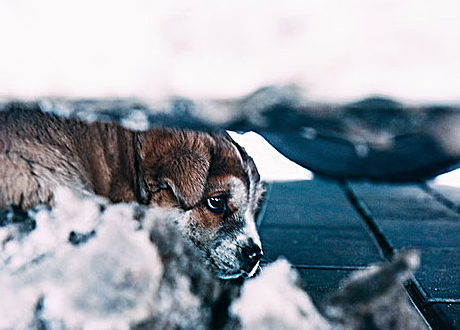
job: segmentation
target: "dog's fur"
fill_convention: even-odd
[[[258,268],[258,262],[262,254],[260,240],[256,231],[254,218],[262,192],[257,170],[251,157],[226,134],[210,133],[163,128],[152,129],[142,132],[131,131],[115,123],[86,123],[77,119],[62,118],[34,109],[22,108],[0,111],[0,209],[16,204],[25,209],[41,203],[53,203],[53,193],[58,186],[65,186],[77,191],[104,196],[114,203],[135,201],[145,205],[179,208],[187,215],[179,225],[184,234],[192,240],[203,252],[220,278],[233,278],[241,276],[252,276]],[[209,198],[217,197],[226,205],[222,212],[214,212],[209,205]]]

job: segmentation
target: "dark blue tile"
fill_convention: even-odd
[[[422,252],[422,260],[420,268],[417,272],[416,277],[427,294],[428,298],[443,299],[456,299],[460,300],[460,250],[444,249],[438,249],[436,250],[428,250]]]
[[[262,224],[263,226],[275,225],[280,226],[284,225],[289,226],[295,225],[300,226],[322,225],[331,226],[344,226],[355,225],[361,223],[361,218],[348,201],[343,191],[337,183],[318,179],[308,181],[284,182],[273,183],[270,190]]]
[[[438,315],[442,324],[438,325],[439,324],[432,324],[434,329],[453,329],[460,330],[460,303],[453,304],[447,303],[439,303],[437,304],[433,304],[432,308]]]
[[[426,294],[428,298],[445,299],[460,299],[460,268],[459,264],[460,256],[460,215],[439,201],[427,191],[416,185],[374,185],[361,183],[351,185],[354,192],[360,200],[364,202],[372,219],[378,226],[392,246],[397,249],[408,248],[418,248],[422,254],[422,265],[415,275]]]
[[[435,193],[440,195],[438,196],[445,198],[446,200],[451,202],[453,206],[460,207],[460,188],[456,187],[437,184],[433,182],[427,184],[427,186]]]
[[[432,196],[428,194],[417,185],[410,184],[406,185],[358,183],[352,183],[350,186],[359,199],[362,200],[372,213],[373,218],[380,221],[384,220],[389,221],[399,220],[410,221],[430,221],[434,219],[443,219],[448,221],[458,217],[457,214],[440,203]]]
[[[381,260],[379,253],[375,245],[368,235],[361,227],[337,228],[317,227],[303,228],[273,228],[275,227],[262,228],[261,235],[265,256],[272,261],[281,256],[283,256],[294,265],[313,265],[342,266],[365,266],[371,263]]]
[[[442,219],[435,219],[428,221],[413,221],[397,220],[391,221],[381,220],[377,220],[378,224],[392,244],[392,246],[399,249],[405,247],[413,247],[424,250],[441,248],[460,249],[460,219],[454,221]]]

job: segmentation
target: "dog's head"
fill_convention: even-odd
[[[182,230],[205,255],[218,277],[225,279],[253,276],[259,268],[259,262],[262,256],[262,249],[260,239],[256,230],[255,217],[263,191],[258,172],[251,157],[226,134],[214,134],[187,130],[153,129],[140,135],[138,151],[139,157],[138,197],[144,204],[176,207],[185,211],[179,224]]]

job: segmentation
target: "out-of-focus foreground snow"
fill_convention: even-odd
[[[12,224],[0,228],[0,329],[28,330],[33,329],[66,330],[125,329],[214,329],[215,322],[221,323],[221,329],[272,329],[272,324],[291,329],[328,330],[331,326],[318,312],[307,294],[297,286],[297,275],[286,261],[278,261],[265,268],[263,275],[243,286],[251,293],[244,293],[239,297],[237,286],[227,286],[213,275],[196,248],[182,237],[175,223],[182,214],[172,210],[156,208],[146,209],[134,203],[112,205],[100,197],[78,196],[66,188],[56,190],[55,208],[39,207],[30,214],[37,227],[26,231],[20,226]],[[257,301],[257,308],[253,308],[252,291],[260,287],[264,289]],[[280,307],[275,314],[268,301],[277,301]]]
[[[101,213],[102,205],[91,199],[80,199],[67,190],[61,190],[56,193],[56,206],[51,212],[44,208],[35,215],[36,229],[29,234],[20,234],[14,226],[0,228],[2,246],[0,262],[1,275],[0,282],[2,293],[0,300],[0,329],[38,329],[41,322],[52,329],[98,329],[127,329],[130,322],[143,320],[148,317],[152,298],[158,289],[163,270],[159,255],[155,247],[149,241],[148,232],[139,230],[139,225],[134,219],[134,208],[124,205],[111,207],[107,212]],[[69,239],[71,235],[97,235],[97,239],[93,239],[81,247],[70,244]]]
[[[0,228],[0,329],[17,330],[41,329],[54,330],[84,330],[107,329],[119,330],[190,329],[202,330],[219,328],[225,330],[265,330],[276,329],[307,330],[343,330],[360,328],[371,318],[375,323],[375,330],[386,330],[391,324],[409,330],[425,329],[416,312],[410,304],[401,283],[408,279],[420,260],[414,252],[402,254],[391,263],[364,271],[343,283],[343,290],[338,290],[325,307],[325,314],[321,314],[313,304],[309,296],[298,287],[298,275],[285,260],[279,260],[265,267],[259,277],[248,280],[240,287],[224,283],[214,277],[196,248],[182,237],[174,223],[182,215],[178,212],[156,208],[146,209],[134,203],[113,205],[97,197],[78,196],[66,189],[56,191],[55,208],[40,207],[30,214],[37,227],[26,229],[19,224],[11,223]]]

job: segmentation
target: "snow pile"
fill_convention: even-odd
[[[313,304],[309,296],[296,285],[298,281],[297,273],[293,270],[287,261],[283,260],[279,260],[263,270],[260,276],[246,283],[242,289],[241,297],[232,304],[231,310],[234,315],[240,318],[244,329],[251,330],[262,329],[323,330],[331,328],[328,322],[322,317]]]
[[[417,330],[429,329],[408,300],[407,294],[404,290],[402,284],[412,276],[412,271],[418,267],[420,260],[418,253],[414,251],[408,251],[397,254],[391,263],[372,267],[354,274],[349,278],[344,280],[341,286],[328,300],[320,310],[314,306],[309,296],[299,288],[297,274],[285,260],[279,260],[264,269],[260,276],[245,283],[242,288],[240,297],[234,301],[231,307],[231,313],[241,321],[242,328],[248,330],[264,329],[271,330],[279,329],[300,330],[347,330],[364,329],[383,330],[394,329]]]
[[[56,193],[56,207],[52,210],[41,209],[35,216],[36,229],[22,239],[10,239],[3,242],[0,284],[2,295],[0,299],[0,329],[27,329],[37,327],[39,323],[47,324],[51,329],[58,329],[62,327],[66,329],[127,329],[129,325],[126,320],[139,321],[149,316],[154,306],[151,305],[153,295],[157,291],[163,270],[159,255],[155,247],[150,243],[148,233],[137,229],[139,225],[134,219],[134,209],[127,205],[110,206],[104,213],[100,211],[107,205],[98,203],[96,199],[81,199],[66,190],[61,190]],[[78,241],[77,237],[86,237],[88,242]],[[12,227],[0,229],[11,232]],[[93,234],[98,239],[90,239]]]
[[[111,204],[98,196],[80,196],[62,187],[55,192],[55,204],[52,208],[38,207],[29,213],[35,224],[29,233],[12,220],[9,225],[0,228],[0,292],[0,329],[47,329],[51,330],[96,329],[212,329],[216,317],[226,321],[228,299],[224,299],[233,289],[227,289],[215,278],[197,249],[179,233],[176,223],[181,215],[179,211],[156,208],[144,208],[135,203],[127,204]],[[220,305],[223,300],[222,313],[214,315],[212,311]]]
[[[204,258],[194,246],[179,233],[177,223],[182,215],[179,211],[142,207],[136,204],[111,204],[96,196],[78,196],[66,189],[59,189],[55,196],[55,205],[51,208],[39,207],[29,214],[35,225],[27,229],[14,222],[0,228],[0,329],[75,330],[110,329],[119,330],[184,329],[205,330],[210,329],[239,330],[304,329],[308,330],[359,329],[372,325],[372,329],[389,329],[392,324],[407,330],[424,329],[416,313],[409,303],[401,284],[411,276],[411,271],[418,265],[418,256],[411,252],[401,254],[391,263],[366,270],[346,281],[324,307],[324,315],[314,306],[308,295],[299,288],[297,274],[285,260],[280,260],[264,268],[260,276],[240,283],[222,281],[214,277]]]

